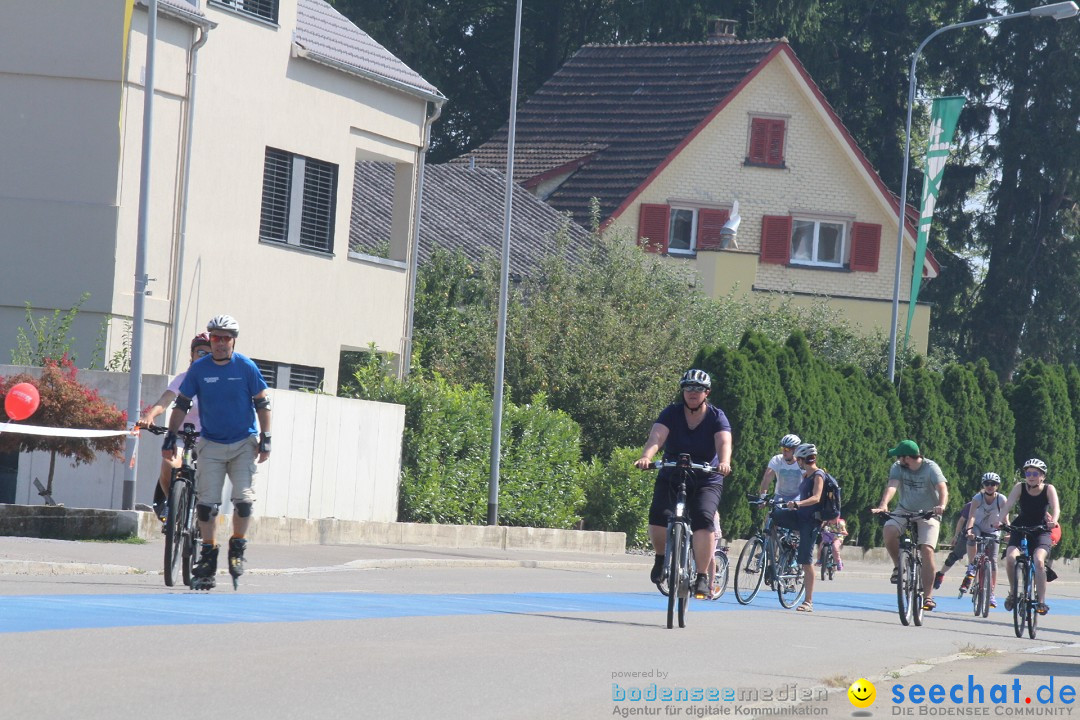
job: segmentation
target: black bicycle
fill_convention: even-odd
[[[917,525],[912,521],[918,519],[928,519],[934,516],[933,510],[919,513],[901,512],[882,512],[878,516],[884,520],[892,518],[902,521],[905,526],[904,533],[900,540],[897,574],[897,594],[898,610],[901,622],[905,627],[913,623],[921,627],[923,618],[925,594],[922,577],[922,561],[921,554],[918,550]]]
[[[801,601],[802,590],[802,569],[792,570],[790,566],[798,553],[790,552],[783,565],[779,563],[784,549],[798,548],[799,534],[786,528],[778,527],[773,519],[771,530],[766,531],[766,524],[774,509],[783,505],[783,501],[773,497],[748,494],[747,498],[750,505],[754,507],[770,506],[771,510],[759,528],[745,543],[735,569],[734,586],[736,599],[740,604],[747,605],[755,599],[763,583],[777,590],[780,601],[787,608]],[[776,580],[783,573],[785,582],[777,584]],[[799,594],[791,598],[792,592]]]
[[[674,515],[669,518],[666,539],[663,580],[656,587],[667,596],[667,628],[673,628],[677,610],[678,626],[684,629],[686,610],[692,595],[691,586],[696,576],[697,570],[692,549],[692,532],[686,512],[687,484],[695,472],[713,473],[717,469],[708,464],[694,464],[688,454],[680,454],[677,460],[658,461],[651,464],[650,469],[672,468],[676,471],[677,495]]]
[[[195,473],[197,458],[195,447],[199,434],[191,423],[184,423],[182,429],[176,434],[184,441],[181,457],[181,467],[172,471],[165,528],[164,575],[166,586],[173,587],[177,578],[178,565],[184,586],[190,587],[195,554],[201,543],[201,534],[196,520]],[[166,427],[150,425],[146,429],[157,435],[167,434]]]
[[[1011,533],[1021,533],[1020,552],[1015,561],[1011,580],[1015,589],[1013,600],[1013,618],[1016,637],[1022,637],[1026,627],[1029,638],[1034,639],[1036,635],[1038,602],[1035,577],[1035,562],[1028,541],[1028,536],[1049,530],[1048,525],[1028,526],[1017,526],[1002,524],[1000,528]]]

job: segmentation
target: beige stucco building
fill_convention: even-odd
[[[406,347],[418,184],[427,133],[445,97],[322,0],[159,0],[154,85],[143,366],[144,371],[168,373],[185,367],[187,342],[215,313],[233,314],[242,326],[237,350],[255,359],[278,387],[336,389],[340,351],[369,347],[399,356]],[[70,334],[83,366],[99,344],[106,359],[121,348],[133,312],[139,215],[148,16],[147,0],[136,2],[125,43],[125,0],[13,0],[5,5],[0,60],[0,235],[5,268],[0,290],[0,349],[6,356],[30,302],[36,315],[71,307],[89,292]],[[394,163],[394,206],[389,259],[349,252],[353,167],[359,159]]]
[[[784,39],[739,41],[720,20],[710,42],[630,45],[589,45],[580,49],[523,107],[518,115],[515,178],[557,208],[587,224],[590,198],[597,198],[604,231],[620,229],[646,249],[694,266],[704,291],[713,297],[746,295],[810,305],[825,299],[847,322],[867,333],[890,331],[899,224],[898,201],[880,179]],[[908,220],[901,250],[899,328],[905,330],[914,253],[915,230]],[[506,156],[505,128],[467,158],[494,167]],[[928,347],[929,305],[917,303],[910,346],[923,353]],[[736,208],[740,222],[734,244],[723,230]],[[930,253],[919,271],[928,279],[937,275],[937,262]]]

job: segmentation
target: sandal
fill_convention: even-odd
[[[1036,612],[1040,615],[1046,615],[1049,611],[1049,606],[1044,603],[1037,603],[1035,606]]]
[[[812,613],[813,611],[813,603],[809,601],[805,601],[795,609],[799,612]]]
[[[936,601],[931,598],[925,600],[923,606],[923,611],[933,611],[936,607]]]
[[[894,569],[890,578],[890,584],[898,584],[899,580],[899,568]]]

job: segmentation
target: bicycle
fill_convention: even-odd
[[[799,533],[780,527],[781,532],[778,537],[780,549],[776,565],[775,587],[780,604],[785,608],[793,608],[803,600],[805,593],[804,578],[804,569],[797,559],[800,540]]]
[[[164,528],[165,536],[164,571],[165,585],[173,587],[177,578],[178,564],[182,581],[185,586],[191,587],[191,573],[196,552],[201,543],[201,533],[196,519],[195,474],[197,459],[195,444],[200,434],[191,423],[184,423],[177,435],[184,441],[181,457],[181,467],[172,471],[168,503],[168,510]],[[152,425],[145,428],[155,435],[165,435],[169,430],[165,427]]]
[[[673,629],[677,606],[678,627],[684,628],[686,610],[691,596],[690,587],[697,573],[692,547],[692,532],[688,518],[685,513],[687,482],[694,471],[710,473],[716,470],[711,465],[693,463],[688,454],[680,454],[677,460],[656,461],[650,465],[651,469],[671,468],[676,470],[678,476],[675,512],[668,520],[664,562],[664,578],[657,586],[661,593],[667,596],[667,629]]]
[[[836,572],[839,566],[836,557],[832,539],[827,539],[825,532],[822,532],[820,543],[821,552],[820,559],[820,574],[821,580],[833,580]],[[832,537],[830,532],[829,537]]]
[[[714,563],[715,567],[713,576],[711,580],[712,592],[710,600],[717,600],[725,594],[727,588],[729,577],[729,561],[728,556],[729,546],[721,546],[718,544],[714,553]]]
[[[975,617],[988,617],[990,606],[990,599],[993,593],[993,567],[989,553],[989,548],[996,545],[998,538],[997,532],[989,534],[980,534],[976,541],[977,548],[973,563],[974,577],[970,587],[971,599]],[[962,584],[957,598],[963,597],[965,590]]]
[[[897,595],[898,611],[902,625],[909,626],[913,621],[916,626],[921,626],[923,620],[925,592],[922,577],[922,558],[918,549],[917,526],[910,521],[917,519],[928,519],[934,516],[933,510],[919,513],[897,512],[883,512],[878,515],[885,520],[892,518],[903,521],[905,526],[904,533],[900,540],[897,570]]]
[[[1002,524],[1000,529],[1021,534],[1020,553],[1016,558],[1011,579],[1015,584],[1015,594],[1013,598],[1013,617],[1015,636],[1021,638],[1026,627],[1030,639],[1036,638],[1038,600],[1036,595],[1035,574],[1035,564],[1028,541],[1028,535],[1049,530],[1048,526],[1044,524],[1036,526],[1017,526]]]
[[[747,541],[743,548],[736,566],[734,582],[734,590],[737,601],[743,605],[747,605],[755,599],[764,581],[772,590],[785,587],[776,583],[777,567],[781,567],[778,549],[783,547],[785,539],[796,547],[798,543],[798,533],[773,525],[777,541],[775,547],[773,543],[773,531],[766,532],[764,520],[762,525]],[[779,501],[774,497],[747,494],[747,498],[750,505],[757,507],[771,505],[773,509],[782,505],[783,501]],[[800,589],[802,584],[800,567],[799,583]],[[781,596],[782,605],[785,599]]]

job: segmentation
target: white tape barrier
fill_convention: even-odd
[[[8,422],[9,423],[0,423],[0,434],[7,432],[44,436],[83,438],[97,438],[124,435],[130,434],[130,430],[100,430],[50,427],[26,425],[20,425]]]

